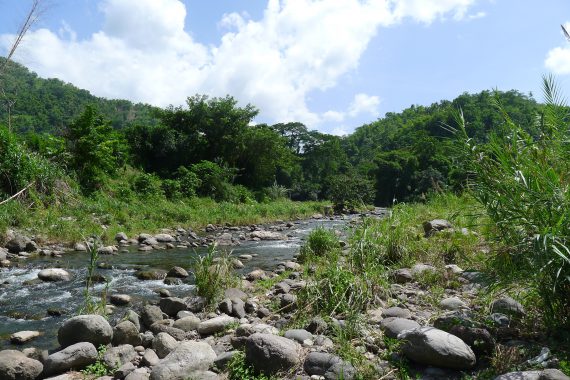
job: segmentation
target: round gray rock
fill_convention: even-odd
[[[113,330],[113,337],[112,341],[113,345],[118,345],[129,344],[133,346],[138,346],[142,344],[141,338],[139,334],[139,331],[134,323],[128,320],[122,322],[115,326]]]
[[[41,270],[38,274],[38,278],[43,281],[49,282],[68,281],[72,278],[68,272],[63,269],[59,268],[49,268]]]
[[[279,372],[291,370],[300,364],[300,354],[301,348],[299,344],[289,339],[282,337],[270,334],[255,333],[248,338],[245,345],[245,353],[246,361],[258,370],[268,374],[274,374]]]
[[[420,327],[418,323],[412,320],[396,317],[390,317],[382,320],[380,324],[381,328],[388,337],[392,338],[396,338],[402,331],[414,329]]]
[[[356,369],[349,363],[344,361],[337,356],[328,353],[316,352],[310,352],[307,357],[304,364],[304,369],[307,374],[312,375],[322,376],[327,380],[335,380],[339,379],[352,380],[356,375]]]
[[[87,342],[91,343],[97,347],[100,345],[105,345],[112,342],[113,330],[112,328],[106,319],[99,315],[80,315],[65,321],[58,331],[58,341],[63,348],[79,342]]]
[[[65,372],[73,368],[76,369],[81,369],[95,362],[98,356],[97,350],[93,344],[88,342],[82,342],[71,345],[60,351],[50,355],[48,357],[44,364],[44,375],[51,375]]]
[[[158,356],[160,358],[164,358],[174,350],[180,343],[172,336],[165,332],[159,332],[154,338],[152,343],[152,347]]]
[[[43,365],[40,361],[26,357],[22,352],[15,350],[5,350],[0,352],[0,379],[5,380],[33,380],[39,376],[43,369]]]
[[[226,315],[222,315],[217,317],[204,321],[200,323],[197,329],[199,334],[204,335],[211,335],[219,332],[223,332],[230,324],[236,322],[235,318]]]
[[[200,323],[200,319],[197,317],[192,315],[190,316],[184,317],[175,321],[173,325],[173,327],[180,329],[186,332],[192,331],[197,329]]]
[[[196,371],[207,371],[213,363],[216,358],[216,354],[209,344],[202,342],[189,341],[180,343],[178,347],[156,365],[154,366],[150,375],[150,380],[185,380],[189,378],[189,374]]]
[[[476,359],[475,355],[469,346],[459,338],[453,335],[433,327],[421,327],[411,330],[406,330],[398,335],[398,339],[403,340],[403,353],[410,359],[421,364],[444,368],[461,369],[468,369],[473,367],[476,363]]]

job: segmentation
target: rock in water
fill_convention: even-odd
[[[444,368],[459,369],[468,369],[474,366],[476,362],[476,358],[470,347],[458,337],[433,327],[421,327],[410,330],[405,330],[398,335],[398,340],[404,340],[403,351],[408,358],[421,364]]]
[[[95,362],[98,356],[97,350],[93,344],[86,342],[82,342],[80,343],[74,344],[56,353],[49,355],[44,365],[44,375],[51,375],[65,372],[73,368],[76,369],[81,369]]]
[[[58,331],[58,341],[63,348],[79,342],[87,342],[91,343],[97,347],[102,344],[105,345],[112,342],[113,330],[112,328],[105,318],[99,315],[79,315],[64,322]]]
[[[216,354],[209,344],[202,342],[187,341],[179,344],[177,348],[169,354],[155,366],[154,366],[150,375],[150,380],[184,380],[192,378],[192,372],[202,371],[206,371],[213,363],[216,358]]]
[[[10,340],[12,343],[19,344],[23,344],[35,338],[40,336],[40,332],[38,331],[22,331],[14,333],[10,336]]]
[[[41,362],[37,360],[29,358],[19,351],[13,350],[0,351],[0,379],[5,380],[33,380],[37,378],[43,370],[43,366]]]
[[[287,371],[298,366],[300,362],[300,351],[301,349],[299,344],[289,339],[271,334],[255,333],[247,339],[245,347],[245,353],[246,361],[258,370],[268,374],[274,374],[283,371]]]
[[[52,282],[63,281],[69,281],[71,277],[69,273],[63,269],[57,268],[50,268],[41,270],[38,274],[38,278],[44,281]]]

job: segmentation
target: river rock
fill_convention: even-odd
[[[406,309],[398,307],[391,307],[382,311],[382,316],[385,318],[395,317],[407,319],[410,319],[412,315],[410,311]]]
[[[37,246],[32,240],[25,236],[21,235],[16,235],[11,239],[7,242],[6,247],[10,253],[14,253],[17,254],[21,252],[32,252],[36,250]]]
[[[398,339],[404,341],[402,351],[409,359],[424,365],[455,369],[468,369],[473,367],[476,362],[476,358],[470,347],[458,337],[433,327],[421,327],[411,330],[405,330],[398,335]]]
[[[206,306],[208,302],[206,298],[201,296],[194,296],[186,298],[187,309],[191,312],[195,313],[203,311],[203,310]]]
[[[148,366],[153,366],[159,363],[160,359],[156,353],[153,349],[147,348],[144,353],[142,359],[142,364]]]
[[[173,327],[180,329],[186,332],[192,331],[197,329],[200,323],[200,319],[197,317],[193,315],[189,316],[187,316],[179,319],[174,322]]]
[[[437,270],[434,266],[426,264],[418,263],[420,264],[415,264],[411,269],[411,274],[414,276],[422,275],[425,273],[435,273],[438,271]]]
[[[111,347],[107,349],[103,356],[103,363],[109,368],[118,368],[125,364],[130,362],[138,356],[138,355],[133,346],[129,344],[124,344],[115,347]]]
[[[356,375],[356,369],[349,363],[343,360],[339,357],[329,353],[317,352],[312,352],[308,354],[304,364],[304,369],[307,374],[311,375],[323,376],[327,380],[338,380],[336,379],[352,380]]]
[[[110,301],[113,305],[120,306],[128,305],[131,301],[131,296],[130,296],[126,294],[114,294],[110,296]]]
[[[237,288],[229,288],[224,291],[224,297],[230,299],[230,300],[236,298],[240,299],[244,301],[248,298],[247,294],[241,290]]]
[[[214,350],[207,343],[201,342],[188,341],[179,344],[177,348],[168,355],[155,366],[154,366],[150,375],[150,380],[185,380],[192,377],[192,373],[198,371],[204,371],[208,370],[216,358]]]
[[[507,373],[494,378],[494,380],[540,380],[541,371],[536,370],[534,371],[519,371]]]
[[[43,366],[40,361],[26,357],[22,352],[15,350],[5,350],[0,352],[0,379],[5,380],[33,380],[37,378],[43,370]]]
[[[470,327],[461,325],[455,325],[449,329],[449,333],[456,336],[468,344],[477,355],[482,354],[491,354],[495,347],[495,342],[489,331],[483,328]]]
[[[141,318],[144,325],[148,328],[157,322],[163,320],[163,315],[161,310],[158,306],[152,305],[145,305],[141,311]]]
[[[127,320],[133,323],[136,327],[139,332],[141,329],[140,321],[140,317],[136,312],[131,309],[128,309],[125,313],[123,320]]]
[[[492,302],[491,307],[491,311],[494,313],[500,313],[508,315],[513,316],[519,317],[524,315],[525,313],[524,307],[517,301],[510,297],[502,297]]]
[[[135,276],[140,280],[146,281],[149,280],[163,280],[166,276],[167,271],[160,269],[149,269],[147,270],[140,270],[135,273]]]
[[[100,247],[97,249],[97,253],[100,255],[113,255],[115,252],[115,247],[111,246],[102,246],[104,247]]]
[[[66,281],[70,281],[71,277],[70,273],[60,268],[50,268],[41,270],[38,274],[38,278],[43,281],[49,282]]]
[[[115,236],[114,240],[118,243],[122,241],[127,241],[129,240],[127,234],[123,232],[118,232]]]
[[[87,246],[85,244],[78,242],[76,244],[75,242],[73,249],[75,250],[73,251],[83,252],[87,251]]]
[[[113,330],[106,319],[99,315],[80,315],[65,321],[58,331],[58,341],[62,347],[66,347],[75,343],[82,342],[88,342],[98,347],[100,345],[105,345],[112,342]]]
[[[117,370],[115,370],[113,375],[115,380],[116,379],[123,379],[136,369],[135,365],[133,363],[129,362],[128,362],[119,367]]]
[[[165,332],[159,332],[153,340],[152,347],[154,351],[155,351],[159,358],[163,358],[167,356],[171,352],[179,345],[178,341],[167,333]]]
[[[392,277],[393,277],[396,283],[401,284],[407,283],[413,281],[413,276],[411,270],[407,268],[403,268],[395,270],[392,273]]]
[[[263,280],[268,278],[267,274],[261,269],[255,269],[247,274],[245,278],[249,281]]]
[[[150,376],[150,372],[149,374],[146,369],[142,368],[140,368],[136,369],[128,375],[127,375],[124,380],[149,380]]]
[[[439,231],[443,231],[444,230],[453,228],[452,224],[448,221],[443,219],[435,219],[430,221],[426,222],[423,223],[423,227],[424,231],[426,237],[432,236],[435,233]]]
[[[395,317],[384,318],[380,323],[380,327],[388,337],[392,338],[396,338],[402,331],[414,329],[421,326],[415,321],[403,318]]]
[[[232,315],[240,319],[245,317],[246,315],[245,306],[245,302],[239,298],[235,298],[231,300],[232,308],[231,315]]]
[[[168,277],[181,278],[185,278],[189,276],[188,272],[183,268],[181,267],[175,266],[168,271],[167,276]]]
[[[162,233],[163,234],[158,234],[154,236],[157,242],[165,243],[169,243],[174,242],[177,240],[172,236],[170,234]]]
[[[261,231],[255,231],[250,234],[250,238],[254,239],[265,240],[287,240],[286,236],[282,234],[277,232],[260,230]]]
[[[12,343],[19,344],[23,344],[32,340],[41,335],[39,331],[21,331],[15,333],[10,336],[10,340]]]
[[[280,372],[285,372],[297,367],[300,363],[300,356],[301,348],[299,344],[289,339],[271,334],[255,333],[248,338],[245,345],[245,353],[246,361],[259,371],[269,374],[274,374]]]
[[[236,321],[233,317],[226,315],[223,315],[201,322],[198,327],[197,330],[200,335],[210,335],[218,333],[224,331],[228,326]]]
[[[167,297],[165,298],[161,298],[159,304],[161,310],[165,313],[170,316],[175,316],[178,312],[186,310],[187,306],[184,300],[176,297]]]
[[[44,365],[44,375],[50,375],[62,373],[71,369],[81,369],[88,365],[92,364],[97,360],[98,354],[97,350],[93,344],[88,342],[81,342],[69,346],[64,349],[53,354],[49,355]]]
[[[166,320],[164,321],[160,321],[150,326],[150,330],[152,333],[157,334],[162,332],[167,333],[178,341],[182,341],[187,339],[187,333],[180,329],[174,327],[169,324],[171,323],[165,324]]]
[[[463,301],[457,297],[449,297],[444,299],[440,302],[440,306],[442,309],[449,310],[457,310],[468,307],[467,306],[467,304]]]
[[[305,344],[308,340],[312,342],[313,336],[311,333],[304,329],[290,329],[292,330],[287,330],[284,334],[285,338],[293,340],[301,344]]]
[[[328,329],[328,325],[326,321],[321,317],[319,316],[314,316],[309,322],[306,328],[306,330],[313,334],[319,334],[323,333]]]
[[[562,371],[553,368],[549,368],[542,371],[540,375],[540,380],[570,380],[570,376],[565,375]]]
[[[113,345],[120,345],[129,344],[133,346],[138,346],[142,344],[142,341],[138,329],[134,323],[128,320],[126,320],[116,325],[113,331],[113,337],[112,341]]]

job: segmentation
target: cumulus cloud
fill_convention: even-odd
[[[566,46],[556,47],[550,50],[547,54],[545,61],[545,67],[550,70],[556,74],[563,75],[570,74],[570,47],[568,43],[564,44]],[[568,22],[564,24],[565,29],[570,32],[570,22]]]
[[[309,109],[307,99],[311,91],[324,91],[335,86],[343,75],[357,68],[361,56],[380,27],[391,25],[408,18],[427,23],[450,16],[454,19],[464,19],[473,0],[269,0],[261,19],[252,21],[246,13],[225,14],[218,26],[228,30],[214,47],[196,42],[184,27],[187,9],[180,0],[101,0],[99,6],[105,20],[101,29],[86,39],[78,40],[74,31],[64,24],[58,34],[44,28],[29,32],[16,59],[44,77],[56,77],[104,97],[129,99],[158,105],[183,104],[187,96],[200,92],[216,97],[230,93],[244,104],[249,102],[261,108],[260,118],[268,122],[301,121],[314,128],[325,121],[340,122],[348,115],[352,116],[365,112],[376,115],[379,97],[357,94],[346,113],[333,110],[320,114]],[[13,36],[2,35],[0,45],[7,48]]]

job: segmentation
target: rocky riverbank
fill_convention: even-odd
[[[99,315],[81,315],[67,319],[58,330],[58,348],[48,351],[31,348],[0,351],[0,379],[79,379],[84,377],[127,380],[257,378],[248,369],[280,379],[394,379],[408,376],[431,379],[489,378],[485,371],[487,358],[496,355],[497,349],[507,350],[501,360],[509,361],[509,348],[528,346],[541,339],[530,341],[521,324],[527,312],[519,302],[506,296],[488,300],[488,304],[481,304],[483,274],[449,264],[443,268],[426,263],[417,263],[405,268],[396,268],[389,273],[389,291],[373,294],[356,325],[340,312],[327,316],[309,315],[304,291],[316,283],[314,265],[307,261],[293,259],[279,263],[271,270],[255,269],[242,274],[239,288],[225,289],[221,300],[210,306],[203,297],[192,294],[174,297],[167,292],[158,293],[143,306],[130,306],[128,295],[113,294],[108,301],[121,309],[123,317],[111,323]],[[196,240],[197,244],[225,241],[231,244],[278,234],[285,238],[290,227],[285,222],[266,228],[208,227],[210,235]],[[501,373],[496,379],[569,379],[557,368],[559,360],[546,347],[518,371]],[[185,239],[170,234],[171,241],[165,236],[139,236],[135,241],[118,235],[117,247],[108,251],[119,252],[129,244],[166,250],[167,244],[179,245]],[[425,223],[425,240],[444,231],[463,234],[471,233],[442,220]],[[439,293],[429,292],[424,285],[429,276],[442,276],[447,280]],[[340,259],[333,266],[343,266],[344,258],[354,253],[346,240],[339,240]],[[188,274],[184,268],[171,268],[162,278],[183,278]],[[35,332],[21,332],[14,339],[33,339]],[[481,323],[480,314],[486,315],[491,323]],[[347,342],[344,334],[355,337]],[[240,260],[246,261],[251,258],[243,255]]]

